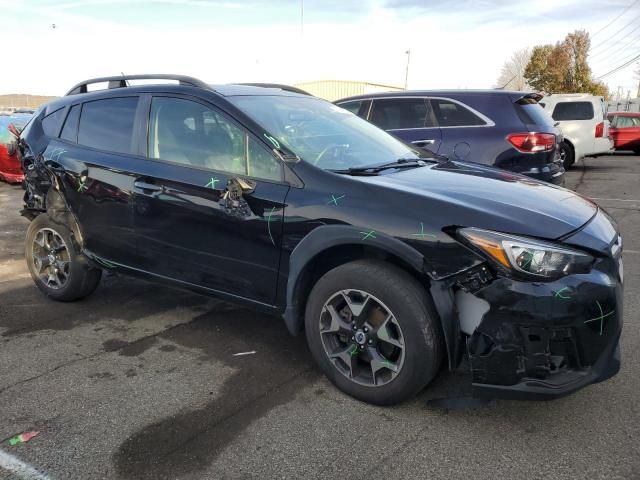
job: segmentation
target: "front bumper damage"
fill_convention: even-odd
[[[553,282],[530,282],[501,277],[496,278],[475,291],[458,290],[455,296],[461,332],[466,334],[467,351],[472,371],[473,395],[486,397],[536,400],[556,398],[573,392],[589,384],[605,380],[616,374],[620,367],[619,341],[623,317],[622,306],[622,284],[618,258],[599,258],[589,274],[570,275]]]

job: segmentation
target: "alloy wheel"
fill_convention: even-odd
[[[69,278],[70,260],[70,256],[68,248],[62,237],[55,231],[49,228],[44,228],[37,231],[33,241],[32,258],[32,263],[35,271],[40,280],[48,287],[55,290],[63,288],[66,284]]]
[[[405,344],[402,331],[392,311],[379,299],[371,294],[361,290],[350,289],[337,292],[323,305],[319,321],[321,340],[326,354],[337,370],[343,375],[356,383],[366,386],[380,386],[391,382],[401,371],[405,357]]]

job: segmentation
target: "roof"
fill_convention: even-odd
[[[551,98],[555,99],[570,98],[594,98],[603,99],[603,96],[594,95],[586,93],[558,93],[556,94],[546,94],[543,98]]]
[[[236,96],[289,96],[304,97],[310,95],[289,91],[291,90],[283,90],[287,86],[278,87],[249,85],[235,84],[228,84],[224,85],[210,85],[210,88],[217,93],[225,97]]]
[[[640,112],[617,111],[611,111],[613,112],[607,112],[607,115],[611,115],[626,116],[633,117],[640,116]]]
[[[399,91],[379,92],[375,93],[358,95],[341,99],[337,101],[364,99],[385,97],[390,96],[396,97],[405,96],[451,96],[453,97],[463,95],[488,95],[507,96],[512,97],[517,96],[521,97],[532,94],[532,92],[527,92],[511,90],[493,89],[450,89],[446,90],[407,90]]]

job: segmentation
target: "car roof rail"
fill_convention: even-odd
[[[236,85],[252,86],[256,87],[269,88],[273,88],[294,93],[303,94],[303,95],[312,96],[310,93],[296,87],[284,84],[270,83],[239,83]]]
[[[180,85],[192,86],[207,89],[212,89],[209,85],[202,81],[193,77],[181,75],[169,74],[142,74],[138,75],[125,75],[105,77],[95,78],[83,81],[73,86],[64,96],[88,93],[87,86],[92,84],[108,82],[108,89],[129,87],[128,80],[173,80],[178,81]]]

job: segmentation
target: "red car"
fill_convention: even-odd
[[[31,113],[18,113],[11,115],[0,115],[0,179],[10,183],[19,183],[23,181],[24,177],[20,162],[17,156],[17,140],[19,133],[24,127],[31,117]]]
[[[609,112],[608,117],[611,123],[610,134],[614,141],[615,150],[633,150],[636,154],[640,155],[640,112]]]

